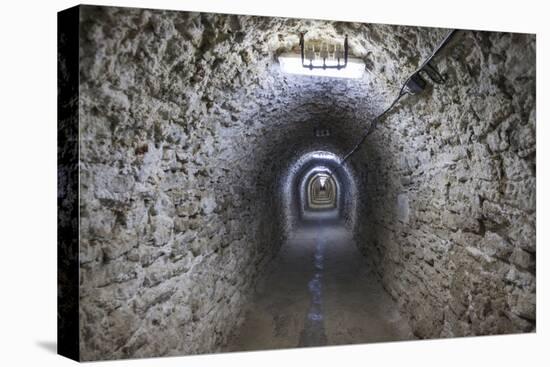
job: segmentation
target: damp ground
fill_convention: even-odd
[[[239,329],[235,330],[226,347],[225,351],[239,351],[381,342],[415,339],[406,321],[399,313],[395,302],[383,288],[374,274],[370,272],[365,259],[358,251],[350,233],[339,221],[321,220],[307,222],[297,229],[282,247],[269,274],[258,292]]]

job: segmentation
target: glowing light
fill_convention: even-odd
[[[295,74],[315,76],[335,77],[344,78],[362,78],[365,68],[363,60],[355,58],[348,58],[348,62],[346,67],[339,70],[337,69],[309,69],[302,66],[301,56],[297,54],[287,53],[279,56],[278,60],[282,71],[291,74]],[[323,65],[322,59],[313,60],[313,65]],[[309,60],[305,62],[309,65]]]

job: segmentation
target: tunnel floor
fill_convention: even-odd
[[[325,219],[309,221],[299,227],[282,247],[245,317],[243,324],[236,330],[226,346],[224,351],[236,351],[379,342],[415,339],[405,319],[400,316],[395,303],[368,269],[365,259],[356,248],[350,232],[338,221]]]

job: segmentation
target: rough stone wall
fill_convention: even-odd
[[[232,329],[238,325],[254,287],[287,234],[280,187],[297,161],[310,151],[325,150],[340,156],[348,151],[374,115],[385,107],[392,93],[441,38],[446,30],[350,23],[85,6],[81,7],[80,40],[80,277],[81,355],[84,360],[213,352],[220,349]],[[534,77],[518,78],[524,89],[518,88],[515,76],[524,75],[520,69],[511,73],[513,92],[524,91],[522,96],[498,91],[510,87],[506,80],[493,80],[518,62],[502,60],[507,50],[505,36],[499,52],[486,50],[498,37],[469,41],[488,43],[474,47],[466,43],[447,69],[461,84],[440,88],[409,102],[369,140],[366,148],[350,162],[350,172],[369,172],[356,225],[370,230],[356,232],[392,295],[403,295],[405,310],[426,320],[435,303],[431,294],[429,303],[418,305],[421,285],[439,290],[422,275],[417,279],[411,274],[426,271],[408,255],[389,263],[390,248],[404,254],[416,237],[418,247],[432,251],[432,244],[475,235],[484,239],[494,232],[516,248],[518,242],[529,244],[535,214],[504,192],[517,191],[524,199],[532,190],[515,182],[530,182],[522,178],[487,180],[473,175],[477,170],[463,168],[469,178],[457,180],[463,187],[500,198],[482,199],[483,230],[455,232],[437,216],[446,208],[446,218],[467,218],[431,190],[441,184],[439,174],[451,166],[405,176],[397,163],[401,157],[431,160],[439,159],[464,139],[470,155],[466,164],[487,164],[473,142],[483,143],[498,124],[510,145],[499,153],[488,151],[491,163],[496,155],[529,163],[534,159],[528,152],[530,124],[520,138],[518,129],[505,129],[496,109],[480,110],[508,94],[517,102],[509,103],[512,117],[520,106],[525,112],[535,104],[529,86]],[[310,78],[281,74],[275,56],[297,45],[299,31],[340,39],[348,33],[352,54],[365,60],[367,72],[361,80]],[[519,314],[513,325],[525,320],[534,279],[530,272],[509,264],[512,271],[507,300],[515,305],[509,317]],[[458,266],[469,257],[460,255],[466,251],[476,254],[477,242],[446,249],[445,261],[458,269],[454,290],[466,293],[478,289],[474,270],[463,270],[481,265],[477,260]],[[418,231],[395,220],[393,204],[400,193],[408,194],[399,198],[402,219],[418,218]],[[331,136],[319,140],[313,128],[331,128]],[[526,247],[528,256],[515,250],[514,259],[529,259],[535,249]],[[445,124],[449,113],[461,117],[452,125]],[[476,78],[490,83],[487,90],[476,87]],[[411,291],[397,287],[411,277]],[[394,239],[395,234],[411,233],[408,240]],[[520,228],[512,219],[521,216],[526,225]],[[418,335],[460,335],[458,331],[447,332]],[[444,325],[463,325],[448,317]],[[450,134],[450,129],[463,129],[467,134]],[[468,199],[452,199],[467,208]],[[427,198],[433,198],[439,209],[431,208]],[[404,134],[415,133],[414,145]],[[462,101],[479,109],[463,109]],[[443,274],[437,281],[451,283]],[[449,195],[458,195],[449,185]],[[430,215],[438,224],[429,224]]]
[[[152,10],[82,6],[80,28],[80,279],[81,355],[84,360],[213,352],[220,349],[232,329],[240,322],[256,282],[285,237],[282,212],[278,212],[280,176],[291,160],[316,148],[349,147],[354,137],[343,123],[334,127],[331,141],[316,141],[312,128],[338,120],[361,121],[374,97],[357,87],[373,90],[373,82],[316,80],[281,75],[274,54],[297,43],[298,28],[311,21]],[[351,29],[336,31],[330,22],[313,22],[340,36]]]
[[[368,225],[360,228],[356,236],[366,257],[370,260],[388,290],[408,315],[415,334],[422,338],[509,333],[535,330],[535,35],[468,32],[460,32],[446,54],[435,62],[448,77],[448,83],[417,96],[408,96],[368,139],[362,151],[353,158],[354,165],[362,167],[364,188],[360,216]]]
[[[245,304],[262,269],[281,243],[277,221],[271,220],[270,183],[263,182],[258,161],[264,158],[252,148],[262,146],[246,133],[249,129],[239,114],[230,114],[232,103],[246,109],[247,93],[239,93],[238,87],[245,88],[253,80],[247,76],[255,65],[222,63],[213,68],[213,52],[229,59],[247,55],[218,40],[228,34],[217,30],[233,27],[234,18],[227,17],[202,18],[196,14],[125,9],[83,7],[81,28],[81,221],[80,278],[81,350],[83,360],[198,353],[217,350],[242,316]],[[215,112],[222,104],[224,116]]]

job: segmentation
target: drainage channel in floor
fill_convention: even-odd
[[[299,346],[319,346],[326,345],[327,341],[325,333],[323,312],[322,291],[322,284],[324,265],[324,249],[326,241],[319,233],[316,237],[315,251],[313,256],[314,272],[312,279],[308,283],[308,288],[311,298],[310,307],[305,320],[303,333],[301,333]]]

